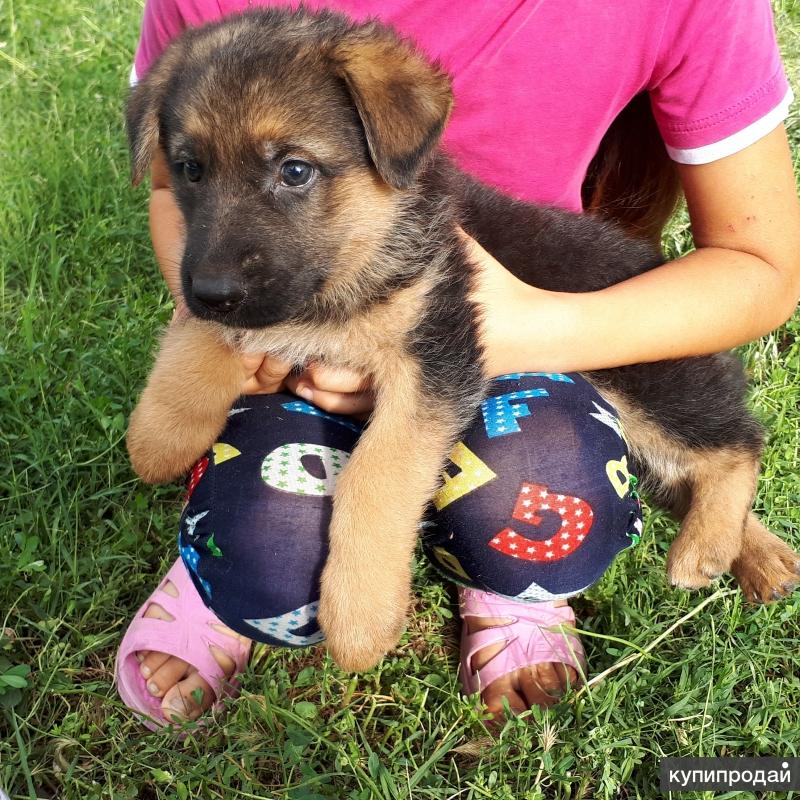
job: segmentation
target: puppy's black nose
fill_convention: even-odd
[[[192,280],[192,292],[195,298],[212,310],[218,312],[229,312],[236,308],[245,297],[245,292],[239,283],[234,280],[221,277],[206,278],[198,277]]]

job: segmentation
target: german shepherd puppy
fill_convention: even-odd
[[[375,411],[336,487],[329,556],[322,578],[319,620],[334,659],[345,669],[367,669],[395,644],[403,627],[409,598],[410,562],[419,524],[453,447],[473,418],[488,388],[480,342],[480,311],[471,299],[474,271],[457,228],[466,230],[516,276],[542,289],[575,292],[598,290],[658,266],[663,259],[652,247],[597,219],[513,201],[463,175],[437,148],[452,104],[449,77],[380,23],[355,24],[337,14],[272,9],[249,12],[187,32],[172,44],[130,95],[127,119],[135,182],[141,179],[159,147],[171,166],[173,190],[185,220],[186,246],[181,266],[183,294],[193,317],[169,327],[143,395],[131,418],[127,443],[134,468],[145,481],[166,481],[186,472],[219,435],[244,379],[237,352],[261,350],[300,366],[315,360],[372,374],[376,395]],[[592,372],[586,376],[618,412],[646,492],[683,521],[668,557],[668,577],[677,586],[697,589],[731,569],[748,597],[764,603],[790,592],[798,580],[798,557],[752,515],[763,432],[746,408],[744,371],[731,355],[722,354]]]

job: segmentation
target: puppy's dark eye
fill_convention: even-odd
[[[196,161],[187,161],[183,163],[183,172],[186,178],[191,182],[197,182],[201,180],[203,172],[202,166]]]
[[[281,165],[280,174],[282,183],[287,186],[292,187],[298,187],[307,184],[312,178],[314,173],[314,169],[312,165],[306,162],[298,160],[288,160]]]

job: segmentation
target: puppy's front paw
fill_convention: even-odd
[[[716,579],[729,570],[734,559],[738,554],[740,542],[734,537],[711,543],[682,532],[669,549],[667,561],[667,574],[672,585],[687,589],[697,589],[707,587]]]
[[[326,645],[333,659],[343,670],[359,672],[373,668],[397,642],[404,629],[409,599],[409,577],[405,575],[388,578],[383,583],[376,581],[374,575],[360,582],[357,576],[343,572],[329,561],[323,573],[319,614],[319,624],[326,637]]]
[[[192,426],[190,420],[178,426],[170,417],[169,410],[163,411],[144,401],[138,404],[131,417],[126,443],[133,469],[142,480],[149,483],[161,483],[173,480],[186,473],[197,460],[214,442],[216,430],[205,430],[199,425]]]

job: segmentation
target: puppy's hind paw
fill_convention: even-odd
[[[674,541],[668,553],[667,566],[667,572],[670,583],[676,587],[693,590],[708,587],[725,572],[729,570],[735,553],[727,552],[725,548],[715,547],[706,548],[698,545],[695,541],[687,540],[682,536]]]
[[[765,528],[758,538],[753,537],[733,564],[731,570],[747,600],[751,602],[767,604],[788,597],[800,584],[800,556],[793,549]]]

